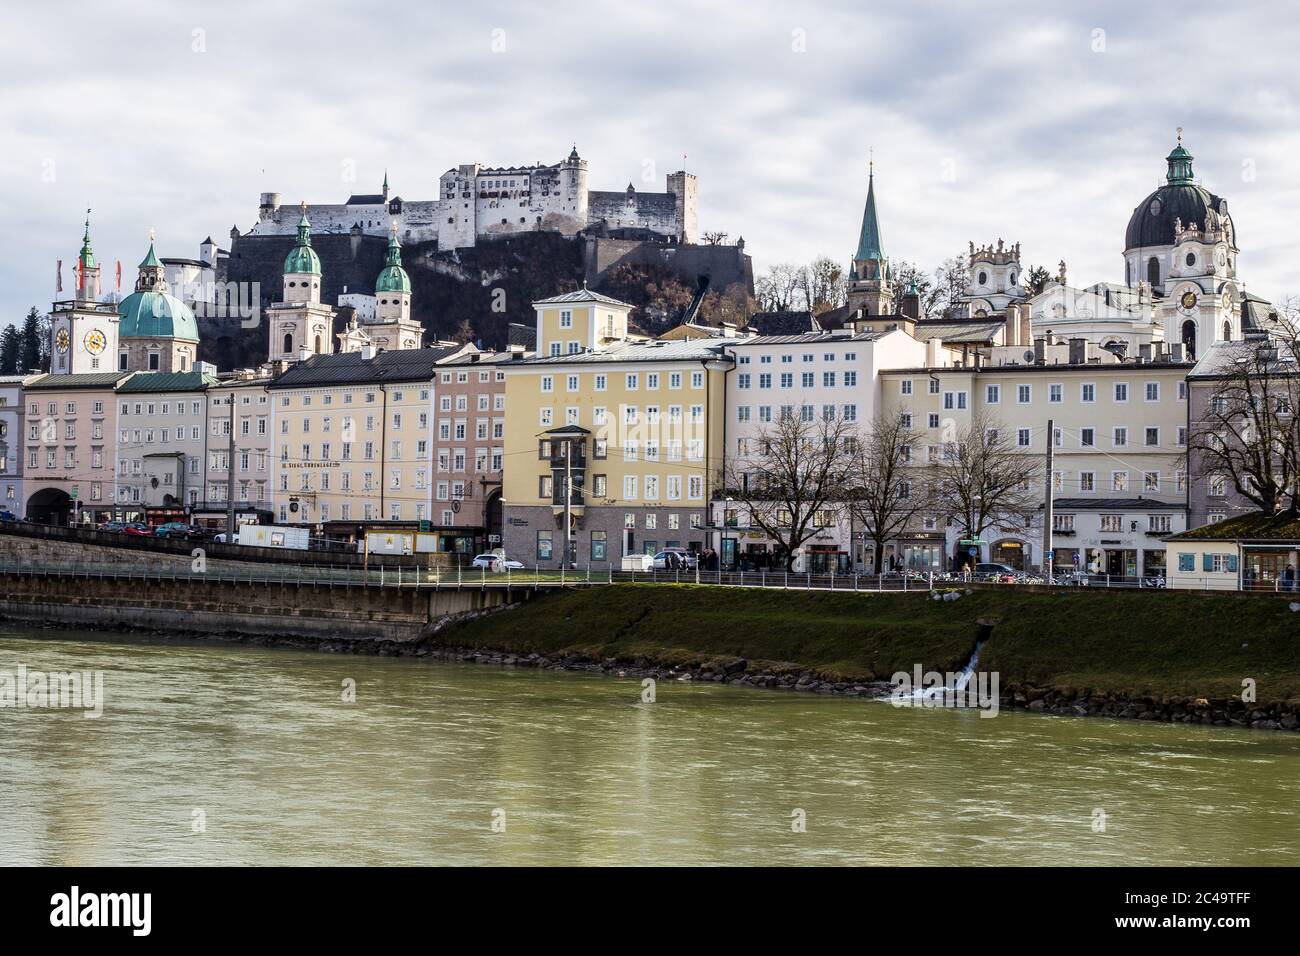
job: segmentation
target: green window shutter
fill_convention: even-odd
[[[1213,555],[1205,552],[1202,556],[1203,560],[1203,571],[1209,572],[1213,571]]]
[[[1238,570],[1238,559],[1237,555],[1227,555],[1227,571],[1234,573]]]
[[[1195,555],[1190,553],[1180,553],[1178,556],[1178,570],[1181,572],[1193,572],[1195,569]]]

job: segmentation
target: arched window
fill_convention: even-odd
[[[1194,321],[1189,319],[1182,324],[1181,335],[1181,341],[1185,348],[1188,360],[1194,360],[1196,356],[1196,325]]]
[[[1125,284],[1130,287],[1133,285],[1132,268],[1132,262],[1126,262],[1125,271]]]
[[[287,333],[284,335],[283,346],[283,352],[290,355],[293,351],[293,338],[291,333]]]
[[[1232,337],[1231,321],[1225,320],[1223,324],[1223,341],[1231,341]]]
[[[1153,256],[1148,261],[1148,281],[1153,287],[1160,285],[1160,267],[1158,258]]]
[[[315,336],[314,343],[314,349],[317,354],[319,354],[323,352],[321,336],[319,334]]]

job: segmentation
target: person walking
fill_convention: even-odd
[[[1282,590],[1289,592],[1295,590],[1296,576],[1295,567],[1289,563],[1282,574]]]

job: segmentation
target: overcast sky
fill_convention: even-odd
[[[825,253],[847,263],[855,246],[865,192],[868,149],[874,149],[885,252],[928,269],[973,241],[1021,241],[1025,265],[1067,263],[1072,284],[1122,280],[1123,230],[1132,209],[1160,182],[1179,125],[1204,186],[1229,199],[1242,250],[1238,272],[1249,290],[1268,297],[1300,292],[1300,258],[1291,251],[1300,208],[1297,54],[1300,50],[1300,17],[1284,2],[1137,4],[961,3],[699,3],[344,3],[278,4],[221,2],[11,4],[0,40],[0,210],[0,316],[11,321],[53,299],[56,258],[65,260],[65,289],[89,205],[93,243],[102,263],[121,259],[128,283],[155,227],[161,255],[193,257],[208,233],[226,247],[231,226],[251,226],[261,191],[279,191],[284,201],[341,202],[351,191],[377,192],[386,166],[393,191],[409,199],[435,198],[439,173],[463,161],[499,165],[559,161],[576,141],[595,189],[663,189],[663,175],[682,164],[700,177],[700,227],[744,236],[757,268]]]

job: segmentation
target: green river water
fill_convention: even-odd
[[[903,709],[870,701],[661,680],[654,703],[643,703],[640,680],[214,644],[152,643],[127,636],[0,631],[0,671],[103,670],[106,704],[99,720],[61,709],[0,708],[0,864],[1069,864],[1300,864],[1300,735],[1007,712],[985,720],[972,711]],[[348,680],[355,681],[355,703],[341,700]],[[791,828],[802,810],[803,833]]]

